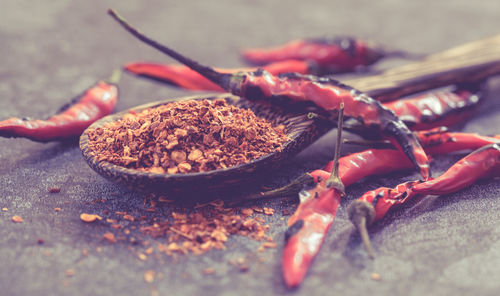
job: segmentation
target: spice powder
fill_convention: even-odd
[[[175,102],[153,108],[147,109],[139,113],[128,113],[121,120],[105,124],[101,128],[92,129],[87,132],[89,139],[89,147],[98,161],[105,161],[129,168],[158,173],[167,173],[171,174],[209,171],[239,165],[273,152],[281,150],[284,143],[289,140],[284,131],[284,125],[273,126],[268,120],[256,116],[253,111],[237,107],[229,104],[223,99],[209,100],[190,100]]]

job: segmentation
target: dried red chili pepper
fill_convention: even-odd
[[[13,117],[0,122],[0,137],[21,137],[40,142],[57,141],[80,136],[83,131],[91,124],[97,120],[111,113],[116,105],[118,94],[118,89],[116,84],[119,78],[119,72],[115,72],[109,81],[100,81],[88,89],[82,94],[76,97],[69,103],[64,106],[54,115],[44,120]]]
[[[418,170],[425,180],[430,176],[428,158],[416,138],[399,118],[392,112],[384,107],[377,101],[350,87],[330,78],[322,78],[311,76],[305,76],[294,73],[287,73],[276,76],[260,69],[254,72],[241,72],[233,74],[221,73],[200,64],[147,37],[131,26],[113,10],[108,10],[109,14],[116,20],[129,32],[140,40],[184,64],[220,86],[225,90],[253,101],[263,101],[267,102],[277,97],[286,98],[292,101],[308,101],[331,113],[336,113],[341,103],[345,104],[345,115],[356,118],[366,126],[376,129],[383,134],[390,137],[394,142],[407,156]]]
[[[281,46],[270,48],[247,49],[243,51],[242,55],[244,59],[253,64],[262,65],[274,62],[292,59],[301,60],[310,60],[316,62],[323,73],[335,73],[352,71],[359,67],[372,65],[381,59],[387,57],[411,57],[411,55],[402,51],[388,50],[373,42],[357,39],[350,37],[337,37],[333,38],[301,39],[291,41]]]
[[[308,267],[315,255],[319,250],[324,238],[324,234],[333,222],[341,198],[344,194],[345,187],[339,176],[339,163],[344,107],[342,103],[339,110],[339,115],[337,141],[335,148],[335,156],[333,162],[333,169],[331,173],[327,178],[319,180],[313,187],[301,190],[299,194],[300,202],[299,208],[288,222],[290,226],[285,233],[286,246],[283,252],[282,269],[284,279],[287,286],[294,287],[298,285],[304,277]]]
[[[310,264],[320,248],[325,236],[333,222],[341,195],[338,191],[330,192],[320,195],[316,195],[314,190],[318,191],[318,187],[311,187],[313,191],[301,193],[299,206],[288,222],[289,227],[285,234],[286,243],[282,254],[282,270],[284,279],[288,287],[294,287],[300,284],[304,277]],[[411,162],[400,152],[394,149],[370,149],[339,158],[339,176],[342,183],[348,186],[363,178],[371,175],[382,174],[398,170],[408,169],[412,167]],[[492,137],[484,137],[476,134],[456,133],[450,133],[442,129],[436,129],[432,131],[419,132],[418,136],[425,148],[432,155],[477,148],[489,144],[499,142],[500,140]],[[328,178],[335,162],[331,161],[321,170],[316,170],[310,173],[308,178],[300,178],[304,182],[309,182],[311,178],[317,183],[321,183],[320,180]],[[290,195],[288,188],[284,191]],[[278,194],[276,189],[272,194]]]
[[[479,85],[463,85],[458,87],[453,91],[448,91],[444,90],[440,91],[426,93],[408,98],[382,104],[387,108],[392,111],[412,130],[427,130],[439,126],[450,126],[462,121],[467,117],[471,115],[474,108],[473,107],[477,106],[480,100],[480,89]]]
[[[500,147],[498,142],[478,149],[468,155],[457,162],[438,178],[426,181],[412,181],[400,184],[394,188],[382,187],[364,194],[358,199],[351,203],[348,208],[349,218],[362,234],[363,242],[370,256],[373,257],[373,251],[367,235],[366,226],[385,217],[388,211],[395,206],[404,204],[417,196],[428,195],[441,195],[454,192],[469,186],[478,180],[483,178],[500,176]]]
[[[196,72],[183,65],[171,65],[152,63],[146,63],[136,62],[125,65],[124,69],[137,75],[174,85],[183,88],[193,90],[225,91],[220,86],[212,82]],[[280,73],[293,72],[304,74],[309,74],[315,72],[310,63],[304,61],[292,60],[288,60],[265,65],[263,69],[275,75]],[[234,73],[242,71],[254,71],[258,68],[225,69],[215,68],[215,70],[224,73]]]

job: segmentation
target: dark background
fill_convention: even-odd
[[[144,262],[135,255],[144,248],[122,241],[112,245],[100,239],[107,230],[123,237],[105,223],[84,224],[79,218],[81,212],[97,213],[127,211],[138,217],[146,213],[142,196],[119,187],[103,179],[88,167],[82,157],[76,142],[40,144],[23,139],[0,139],[0,208],[7,207],[8,211],[0,211],[0,294],[5,295],[173,295],[271,295],[275,294],[398,295],[452,295],[460,294],[497,295],[500,285],[497,277],[500,272],[500,186],[496,180],[482,181],[460,192],[438,198],[427,198],[412,207],[393,212],[370,231],[377,257],[374,261],[368,259],[346,215],[347,200],[342,203],[333,226],[303,285],[296,291],[285,290],[280,273],[280,258],[286,221],[281,219],[281,208],[293,211],[294,205],[273,201],[258,204],[276,208],[276,215],[264,217],[271,227],[269,231],[279,247],[258,253],[260,244],[245,237],[230,236],[226,251],[213,251],[201,256],[150,256]],[[0,119],[15,116],[45,117],[97,80],[107,77],[113,69],[131,61],[172,61],[131,38],[106,15],[106,9],[112,6],[145,32],[180,51],[207,64],[220,67],[243,66],[238,54],[241,48],[275,45],[295,38],[340,35],[352,35],[376,40],[394,47],[421,53],[432,53],[500,33],[500,2],[496,1],[233,1],[45,1],[2,1],[0,12]],[[120,81],[121,96],[116,109],[121,110],[156,100],[187,95],[192,93],[126,75]],[[301,154],[279,171],[270,174],[270,184],[284,183],[300,173],[319,167],[331,157],[335,133],[330,133]],[[473,119],[463,125],[462,130],[487,134],[500,133],[500,81],[492,78],[484,102]],[[390,186],[418,177],[408,172],[365,179],[349,188],[347,201],[379,186]],[[451,155],[438,158],[433,165],[434,174],[438,175],[462,156]],[[247,273],[241,273],[227,260],[246,257],[251,267]],[[149,285],[142,279],[145,270],[154,270],[162,276]],[[381,69],[403,63],[398,61],[388,61],[375,67]],[[59,194],[49,194],[48,189],[55,186],[63,188]],[[381,282],[369,279],[372,272],[381,274]],[[13,215],[22,216],[24,223],[10,222]],[[215,268],[215,275],[202,274],[205,268]],[[68,269],[75,271],[73,277],[66,274]],[[104,203],[91,203],[97,199],[105,199]],[[82,256],[83,248],[90,253]]]

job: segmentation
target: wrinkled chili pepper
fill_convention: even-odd
[[[316,62],[322,73],[334,73],[354,71],[357,68],[371,65],[386,57],[411,57],[411,55],[403,51],[389,50],[385,49],[381,46],[372,42],[350,37],[338,37],[334,38],[300,39],[291,41],[281,46],[270,48],[247,49],[243,51],[242,55],[245,60],[256,65],[262,65],[274,62],[292,59],[301,60],[310,60]]]
[[[145,63],[137,62],[125,65],[125,70],[134,74],[187,89],[194,90],[225,91],[218,85],[207,79],[198,73],[183,65],[171,65],[152,63]],[[293,72],[304,74],[311,74],[315,72],[312,65],[308,62],[295,60],[289,60],[266,65],[262,68],[270,73],[275,75],[280,73]],[[244,71],[256,71],[258,68],[223,69],[213,68],[217,71],[224,73],[234,73]]]
[[[284,98],[294,101],[308,101],[328,112],[336,114],[340,104],[344,102],[346,116],[354,117],[365,125],[376,129],[393,140],[395,145],[403,151],[419,171],[424,180],[430,177],[429,162],[425,153],[415,137],[402,121],[389,110],[373,99],[356,90],[330,78],[322,78],[311,76],[306,76],[294,73],[287,73],[276,76],[260,69],[254,72],[241,72],[233,74],[221,73],[200,64],[147,37],[131,26],[112,9],[107,12],[116,20],[130,33],[140,40],[191,68],[227,91],[253,101],[267,101],[271,99]]]
[[[341,195],[339,191],[329,192],[322,195],[316,195],[317,187],[311,186],[311,191],[302,192],[298,208],[288,221],[288,229],[285,234],[286,243],[282,254],[282,270],[285,283],[290,287],[295,287],[300,284],[304,277],[310,264],[321,246],[325,236],[333,222]],[[342,183],[348,186],[367,176],[386,173],[411,168],[412,164],[402,153],[394,149],[370,149],[345,156],[339,159],[339,176]],[[432,131],[419,132],[418,136],[425,148],[432,155],[479,148],[489,144],[500,142],[497,138],[480,136],[476,134],[456,133],[450,133],[443,129],[436,129]],[[334,161],[327,164],[323,169],[314,171],[308,174],[309,178],[301,178],[305,183],[318,182],[327,178],[334,167]],[[292,193],[285,189],[286,194]],[[277,195],[277,189],[272,193]]]
[[[118,94],[118,88],[116,84],[118,82],[120,71],[115,71],[109,81],[100,81],[59,109],[56,114],[44,120],[13,117],[0,122],[0,137],[21,137],[40,142],[57,141],[80,136],[83,131],[95,121],[111,113],[116,105]]]
[[[426,93],[404,99],[394,101],[382,104],[388,109],[393,111],[411,130],[426,130],[440,126],[451,126],[460,122],[472,115],[473,107],[477,106],[480,100],[480,87],[477,85],[466,85],[458,86],[456,90],[450,91],[445,90]]]
[[[368,253],[373,257],[373,251],[367,233],[366,226],[385,217],[388,211],[395,206],[404,204],[417,196],[430,195],[442,195],[452,193],[471,185],[478,180],[484,178],[500,176],[500,147],[498,142],[478,149],[468,155],[460,160],[451,167],[443,174],[437,178],[426,181],[411,181],[400,184],[394,188],[382,187],[364,194],[358,199],[351,203],[348,208],[349,217],[358,230],[362,233],[363,242]]]
[[[283,278],[288,287],[295,287],[301,282],[312,260],[317,253],[324,239],[324,230],[329,228],[333,222],[341,198],[344,194],[345,186],[341,180],[339,174],[339,163],[343,121],[344,105],[340,104],[337,137],[332,172],[328,177],[320,180],[313,186],[307,189],[304,189],[299,192],[300,203],[298,211],[291,218],[289,222],[289,227],[285,233],[286,246],[283,252],[282,268]]]

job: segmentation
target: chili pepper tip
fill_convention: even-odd
[[[373,248],[372,248],[367,229],[367,225],[371,224],[375,218],[375,210],[373,206],[369,203],[364,201],[356,200],[350,204],[347,210],[349,218],[359,232],[364,246],[370,258],[373,259],[375,258]]]

